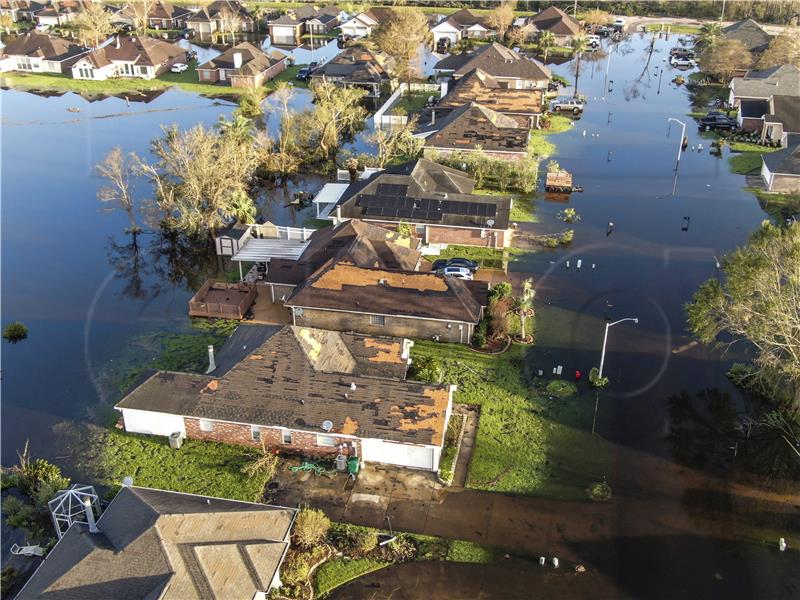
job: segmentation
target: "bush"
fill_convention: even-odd
[[[592,483],[589,487],[588,491],[590,499],[597,501],[606,501],[611,499],[612,495],[612,488],[606,481]]]
[[[566,245],[572,242],[574,238],[574,230],[568,230],[560,234],[558,241],[561,245]]]
[[[69,479],[63,476],[59,467],[50,463],[44,459],[40,458],[28,463],[24,463],[20,466],[19,479],[19,487],[21,492],[33,500],[37,499],[41,491],[46,491],[47,493],[68,487],[70,482]]]
[[[412,378],[430,383],[442,383],[445,375],[445,368],[439,361],[431,357],[421,357],[413,361],[411,367],[411,372]]]
[[[477,348],[483,348],[487,343],[488,322],[486,318],[483,318],[479,323],[474,332],[472,340],[472,345]]]
[[[306,548],[310,548],[319,544],[325,537],[331,525],[331,523],[327,516],[319,509],[303,509],[298,515],[295,521],[294,528],[294,536],[299,546]]]
[[[547,383],[546,390],[548,394],[559,397],[566,397],[578,394],[577,393],[577,386],[571,382],[560,380],[554,380]]]
[[[602,379],[599,375],[599,371],[597,367],[593,367],[590,371],[589,376],[589,381],[592,386],[596,387],[601,388],[608,384],[609,382],[608,378],[604,376]]]
[[[13,322],[8,324],[4,330],[3,337],[5,339],[11,343],[16,343],[25,339],[28,335],[28,329],[22,322]]]
[[[412,539],[408,536],[404,534],[400,534],[386,546],[390,554],[392,560],[399,563],[409,562],[416,558],[417,552],[417,548]]]
[[[363,556],[373,551],[378,546],[378,539],[375,531],[367,529],[360,529],[353,532],[352,544],[357,553]]]
[[[501,282],[494,285],[489,292],[489,299],[502,299],[510,296],[512,292],[512,285],[508,282]]]

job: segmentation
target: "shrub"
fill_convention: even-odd
[[[577,394],[577,386],[571,382],[560,380],[554,380],[547,383],[546,390],[548,394],[559,397],[568,397]]]
[[[294,536],[299,546],[306,548],[310,548],[318,544],[323,540],[331,525],[330,521],[326,515],[320,510],[316,509],[303,509],[298,515],[295,521],[294,528]]]
[[[352,544],[357,553],[364,555],[368,554],[376,548],[378,544],[378,539],[375,531],[367,529],[358,529],[353,532]]]
[[[19,483],[20,491],[30,498],[35,500],[41,491],[49,491],[55,488],[55,491],[69,486],[69,479],[63,476],[59,467],[50,463],[42,458],[29,462],[25,462],[20,466]]]
[[[568,230],[559,235],[559,244],[566,245],[572,242],[574,238],[574,230]]]
[[[251,478],[256,477],[262,477],[267,481],[273,479],[277,472],[279,461],[278,456],[265,448],[256,456],[253,461],[242,468],[242,472]]]
[[[404,534],[400,534],[386,546],[390,554],[392,560],[400,563],[413,561],[417,554],[417,548],[412,539],[408,536]]]
[[[472,343],[473,347],[480,348],[486,346],[487,340],[488,322],[486,318],[483,318],[479,323],[475,330],[473,334]]]
[[[442,383],[445,375],[445,368],[439,361],[432,357],[421,357],[412,361],[411,370],[412,378],[430,383]]]
[[[22,322],[13,322],[8,324],[4,330],[3,337],[5,339],[11,343],[16,343],[25,339],[28,335],[28,329]]]
[[[9,594],[13,587],[15,586],[20,575],[13,567],[4,567],[0,573],[0,594],[4,597]]]
[[[608,378],[604,376],[602,379],[599,375],[599,371],[597,367],[593,367],[590,371],[589,376],[589,381],[592,386],[596,387],[601,388],[608,384],[609,382]]]
[[[397,234],[401,237],[405,238],[409,238],[413,237],[413,231],[411,226],[408,222],[402,221],[397,225]]]
[[[606,501],[611,499],[612,495],[612,488],[606,481],[592,483],[589,487],[588,491],[590,499],[597,501]]]
[[[511,295],[512,291],[512,285],[508,282],[500,282],[493,286],[489,293],[490,300],[493,299],[502,299],[507,297]]]

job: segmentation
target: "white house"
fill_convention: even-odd
[[[186,61],[186,50],[174,44],[159,39],[139,36],[129,37],[118,36],[114,41],[80,58],[71,68],[72,75],[75,79],[98,80],[105,80],[112,77],[121,77],[145,79],[153,79],[168,70],[172,64]]]
[[[393,13],[390,8],[382,7],[373,7],[366,11],[360,13],[345,23],[341,26],[341,33],[354,39],[368,37],[372,34],[372,32],[381,22],[391,18]]]
[[[435,47],[449,47],[455,44],[463,38],[486,39],[496,35],[496,31],[491,28],[483,17],[479,16],[467,9],[463,9],[448,16],[431,29]]]
[[[0,72],[14,71],[48,73],[63,73],[68,72],[72,64],[82,56],[87,54],[90,50],[66,39],[35,31],[20,35],[0,50]]]
[[[761,174],[768,192],[794,193],[800,192],[800,143],[796,143],[781,150],[762,154],[762,163]]]

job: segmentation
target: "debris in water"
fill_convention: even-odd
[[[68,107],[67,110],[68,112],[75,113],[80,112],[80,108],[76,107]]]

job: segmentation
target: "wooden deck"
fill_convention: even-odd
[[[205,282],[189,302],[189,315],[197,317],[223,318],[243,320],[256,297],[256,288],[253,284],[241,283],[229,283],[210,279]]]

